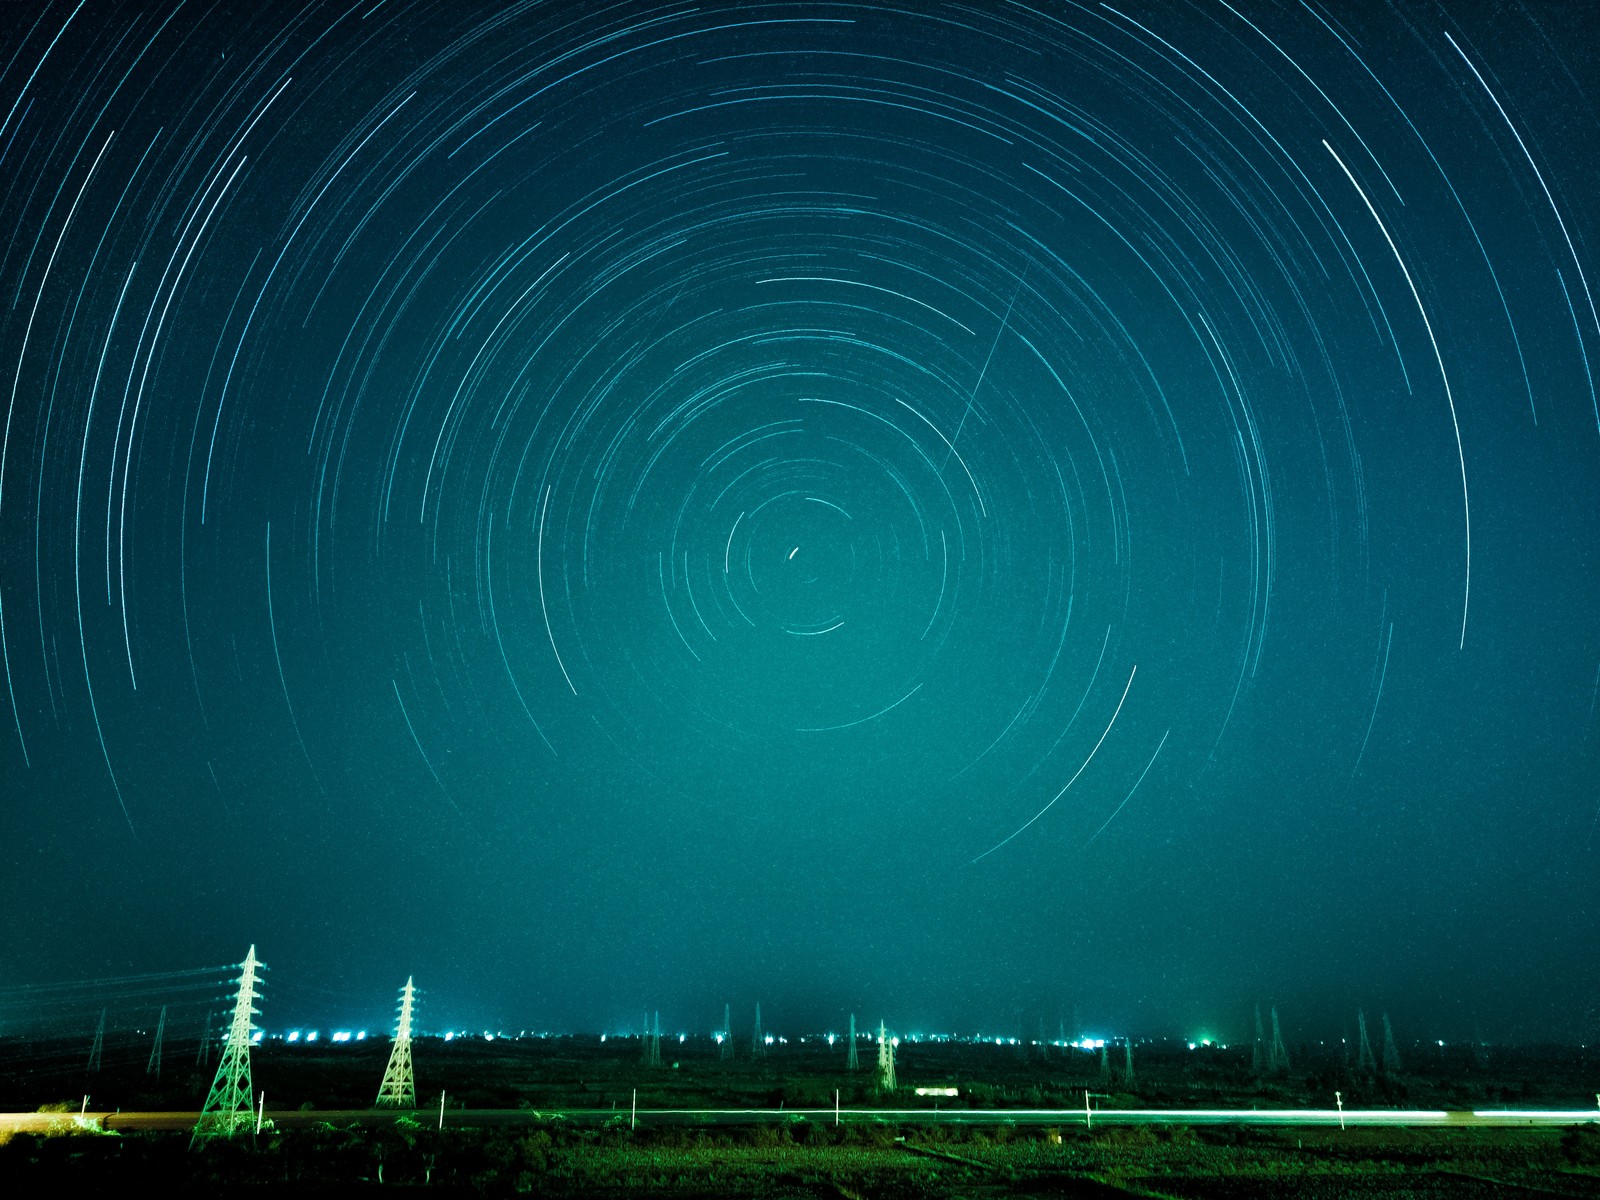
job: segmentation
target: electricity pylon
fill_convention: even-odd
[[[100,1014],[98,1023],[89,1054],[87,1064],[87,1070],[93,1074],[101,1069],[106,1018],[106,1010],[103,1006]]]
[[[1124,1041],[1124,1053],[1123,1076],[1124,1084],[1132,1084],[1135,1078],[1131,1038]]]
[[[649,1050],[648,1065],[653,1068],[658,1068],[662,1065],[660,1043],[659,1011],[655,1011],[649,1038]]]
[[[760,1005],[758,1001],[755,1006],[755,1021],[752,1042],[752,1058],[758,1059],[764,1056],[764,1036],[761,1018]]]
[[[1367,1027],[1363,1010],[1358,1010],[1359,1045],[1357,1063],[1357,1070],[1361,1072],[1374,1073],[1376,1069],[1376,1064],[1368,1034]]]
[[[734,1052],[731,1022],[731,1005],[725,1004],[724,1018],[720,1043],[720,1056],[723,1061],[732,1060]]]
[[[888,1035],[884,1023],[880,1021],[878,1037],[877,1083],[880,1091],[894,1091],[896,1086],[893,1042]]]
[[[847,1058],[847,1069],[852,1071],[859,1070],[859,1059],[857,1045],[857,1038],[855,1014],[851,1012],[849,1022],[849,1034]]]
[[[241,966],[232,1020],[216,1074],[192,1135],[191,1148],[208,1139],[219,1136],[230,1137],[240,1129],[253,1125],[253,1093],[249,1052],[253,1031],[253,1016],[260,1012],[253,1005],[258,996],[258,972],[266,967],[257,960],[253,944]]]
[[[1400,1070],[1400,1058],[1389,1017],[1385,1011],[1381,1017],[1384,1035],[1384,1041],[1382,1053],[1382,1065],[1384,1073],[1390,1075],[1397,1074]]]
[[[412,976],[400,991],[399,1013],[391,1052],[375,1103],[375,1107],[417,1108],[417,1101],[411,1047],[411,1039],[415,992]]]
[[[1290,1068],[1289,1056],[1282,1038],[1277,1009],[1274,1005],[1271,1009],[1271,1020],[1272,1036],[1270,1060],[1270,1066],[1273,1073],[1281,1072],[1287,1072]]]
[[[168,1006],[162,1005],[155,1034],[151,1053],[147,1065],[147,1074],[152,1075],[159,1081],[162,1067],[162,1046]]]
[[[214,1011],[208,1010],[203,1022],[196,1055],[196,1066],[204,1066],[209,1064],[209,1050],[214,1018]]]
[[[1262,1075],[1266,1064],[1266,1048],[1265,1035],[1259,1005],[1255,1005],[1254,1015],[1254,1039],[1252,1047],[1252,1073],[1257,1076]]]

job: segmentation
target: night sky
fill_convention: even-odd
[[[416,974],[422,1026],[620,1030],[657,1008],[667,1029],[711,1030],[728,1004],[779,1032],[839,1027],[850,1011],[906,1029],[1246,1035],[1252,1004],[1278,1004],[1289,1040],[1340,1035],[1359,1006],[1392,1012],[1400,1037],[1585,1037],[1600,976],[1600,116],[1600,10],[1586,3],[765,3],[57,3],[5,5],[0,36],[0,644],[0,981],[82,979],[238,961],[253,941],[269,966],[263,1023],[386,1022],[397,986]]]

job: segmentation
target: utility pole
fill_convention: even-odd
[[[163,1005],[160,1011],[152,1048],[147,1065],[147,1075],[153,1075],[159,1083],[162,1066],[162,1051],[164,1032],[167,1014],[167,1006]]]
[[[375,1103],[375,1107],[417,1108],[417,1102],[411,1044],[415,992],[413,978],[408,976],[407,982],[400,991],[399,1011],[393,1045]]]
[[[258,972],[266,967],[259,963],[252,945],[241,968],[232,1020],[218,1069],[191,1138],[191,1148],[215,1136],[231,1137],[237,1130],[250,1125],[254,1108],[249,1053],[253,1030],[253,1017],[260,1011],[253,1006],[257,998]]]

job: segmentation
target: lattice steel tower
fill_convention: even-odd
[[[1270,1013],[1271,1029],[1270,1069],[1273,1073],[1286,1072],[1290,1069],[1290,1062],[1286,1047],[1282,1038],[1277,1007],[1273,1006]]]
[[[399,1010],[394,1040],[388,1062],[375,1103],[375,1107],[417,1108],[417,1102],[411,1046],[412,1025],[415,991],[412,977],[408,977],[407,982],[400,991]]]
[[[881,1020],[878,1035],[878,1048],[877,1081],[879,1089],[885,1091],[893,1091],[896,1086],[893,1042],[887,1033],[885,1025]]]
[[[764,1054],[765,1049],[764,1036],[761,1018],[760,1005],[758,1001],[755,1006],[755,1020],[752,1041],[752,1059],[760,1059]]]
[[[253,1016],[260,1012],[253,1005],[258,996],[258,971],[266,969],[256,958],[253,944],[241,968],[232,1020],[217,1072],[191,1138],[191,1148],[207,1139],[219,1136],[230,1137],[240,1129],[253,1124],[253,1095],[249,1051],[253,1030]]]
[[[722,1060],[730,1060],[734,1057],[733,1036],[731,1024],[731,1005],[725,1004],[722,1034],[720,1041],[720,1056]]]
[[[159,1082],[162,1068],[162,1053],[164,1033],[167,1015],[167,1005],[162,1005],[155,1034],[151,1053],[147,1062],[147,1074],[154,1075]]]
[[[1357,1064],[1357,1070],[1363,1072],[1376,1072],[1376,1066],[1363,1010],[1358,1010],[1359,1046]]]
[[[849,1034],[847,1060],[847,1069],[854,1071],[859,1069],[859,1059],[857,1045],[857,1036],[855,1014],[851,1012],[849,1023]]]
[[[1391,1075],[1399,1073],[1401,1066],[1399,1053],[1388,1014],[1384,1012],[1381,1016],[1384,1038],[1381,1063],[1384,1073]]]
[[[101,1069],[106,1022],[106,1008],[102,1007],[87,1062],[87,1070],[92,1073],[97,1072]]]

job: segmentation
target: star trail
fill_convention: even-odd
[[[951,1023],[1077,1010],[1128,1028],[1236,1018],[1265,996],[1305,1022],[1376,996],[1413,1028],[1545,1037],[1592,1030],[1600,844],[1600,344],[1596,14],[1568,4],[1078,3],[88,3],[13,4],[0,37],[0,358],[6,415],[0,448],[1,894],[0,974],[36,978],[183,968],[258,943],[277,969],[339,994],[414,972],[450,1014],[592,1028],[647,1005],[708,1022],[729,995],[820,1021],[856,1005]]]

